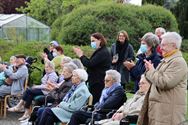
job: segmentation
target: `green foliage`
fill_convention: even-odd
[[[62,6],[63,0],[30,0],[30,2],[26,2],[27,7],[23,8],[25,7],[17,8],[17,11],[19,11],[23,13],[27,13],[31,16],[35,18],[48,25],[51,25],[56,18],[60,15],[62,10]]]
[[[84,5],[79,8],[74,10],[70,13],[64,16],[60,17],[53,23],[52,30],[52,38],[69,44],[84,45],[89,45],[90,41],[89,35],[95,32],[101,32],[107,39],[109,43],[113,42],[115,39],[118,31],[123,30],[127,31],[131,39],[130,40],[134,46],[138,46],[138,42],[136,42],[138,38],[142,37],[145,33],[153,31],[156,27],[161,26],[171,31],[177,31],[177,23],[174,16],[167,10],[161,7],[151,5],[147,5],[140,7],[136,7],[132,5],[127,5],[117,4],[113,2],[109,2],[104,4],[92,4],[85,6]]]
[[[42,74],[43,68],[44,70],[43,64],[39,61],[41,60],[40,55],[40,54],[43,50],[43,48],[48,47],[49,43],[41,42],[28,42],[18,43],[18,44],[15,42],[4,41],[0,40],[0,57],[2,57],[2,61],[7,62],[9,61],[9,59],[12,55],[21,54],[25,54],[27,56],[37,57],[38,61],[32,65],[35,66],[41,69],[42,71],[34,70],[34,71],[31,76],[32,80],[31,83],[35,83],[39,85]],[[61,46],[64,48],[64,54],[73,58],[76,58],[76,56],[73,52],[72,50],[72,46],[70,45],[65,45]],[[81,46],[82,50],[83,49],[86,56],[90,56],[93,51],[89,46]]]
[[[30,2],[26,2],[26,7],[15,8],[19,12],[26,13],[31,16],[47,25],[51,26],[52,23],[61,15],[62,15],[66,14],[70,12],[75,8],[83,4],[87,4],[95,2],[103,2],[108,0],[30,0]]]

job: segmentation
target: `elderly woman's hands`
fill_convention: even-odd
[[[116,113],[112,116],[112,120],[120,120],[124,117],[123,113]]]
[[[127,61],[123,62],[123,65],[129,70],[131,70],[135,65],[135,63],[131,60],[132,61]]]
[[[154,68],[153,64],[152,64],[151,60],[147,61],[146,59],[144,60],[145,64],[146,71],[150,70],[150,69]]]
[[[73,50],[76,55],[80,58],[82,55],[83,57],[83,51],[78,47],[73,47]]]

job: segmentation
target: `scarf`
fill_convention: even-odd
[[[115,83],[110,87],[105,87],[102,92],[99,102],[99,105],[104,103],[106,100],[110,95],[117,87],[121,86],[121,84],[119,83]]]
[[[126,52],[128,45],[128,41],[125,41],[122,45],[118,40],[116,43],[116,53],[118,53],[119,59],[118,57],[118,62],[116,63],[121,63],[125,61],[124,58],[124,56]]]
[[[163,55],[164,59],[165,58],[169,57],[179,51],[177,50],[179,49],[174,49],[176,50],[173,50]]]
[[[64,102],[68,102],[69,99],[72,95],[76,89],[78,85],[73,85],[69,91],[67,93],[63,99]]]

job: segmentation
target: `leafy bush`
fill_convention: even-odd
[[[114,41],[116,37],[118,31],[122,30],[126,30],[130,36],[132,44],[137,47],[138,43],[134,41],[136,41],[141,37],[147,32],[151,32],[155,30],[156,27],[161,26],[171,31],[177,31],[177,23],[175,17],[171,13],[171,12],[161,7],[152,5],[147,5],[140,7],[135,6],[131,5],[126,5],[118,4],[111,2],[104,4],[92,4],[85,6],[84,5],[79,8],[74,10],[70,13],[62,17],[60,17],[53,23],[52,30],[52,38],[70,44],[84,45],[88,45],[90,40],[89,39],[89,35],[95,32],[100,32],[104,34],[104,35],[110,43]]]
[[[35,70],[34,71],[31,76],[32,79],[31,83],[38,84],[40,83],[40,80],[42,76],[42,72],[44,67],[40,60],[41,60],[40,55],[40,53],[44,50],[42,49],[46,47],[50,44],[49,43],[41,42],[25,42],[17,44],[16,42],[12,42],[4,41],[0,40],[0,48],[1,46],[0,53],[0,57],[2,57],[2,61],[7,62],[9,61],[9,59],[12,55],[21,54],[25,54],[27,56],[37,57],[38,61],[35,63],[33,63],[33,66],[39,67],[42,71],[41,71]],[[72,50],[72,46],[70,45],[62,45],[62,46],[64,50],[64,54],[73,58],[76,58],[76,56],[73,52]],[[84,51],[85,55],[90,56],[93,50],[88,46],[81,46],[81,47]]]

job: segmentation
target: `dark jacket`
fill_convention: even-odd
[[[96,50],[89,59],[85,56],[80,57],[81,61],[86,68],[87,66],[88,79],[89,85],[90,87],[96,84],[103,84],[104,86],[104,81],[105,73],[109,68],[110,70],[111,62],[111,58],[109,50],[108,50],[106,46],[102,47]]]
[[[125,51],[124,55],[123,59],[124,57],[124,60],[123,62],[119,62],[116,63],[112,65],[112,69],[117,70],[119,73],[120,71],[121,77],[121,83],[122,83],[124,84],[129,82],[130,76],[129,78],[130,74],[128,70],[123,64],[124,61],[125,61],[128,60],[133,60],[133,62],[135,58],[134,55],[134,51],[132,45],[128,43],[128,45]],[[111,54],[112,58],[115,54],[117,54],[116,46],[117,46],[115,42],[114,44],[112,44],[111,50]]]
[[[151,56],[147,57],[146,56],[145,54],[140,54],[137,56],[138,60],[136,64],[130,71],[131,78],[135,81],[135,83],[137,86],[135,92],[138,90],[138,84],[140,80],[141,75],[145,72],[146,68],[145,70],[145,65],[144,60],[145,58],[148,62],[150,59],[153,64],[155,69],[157,67],[161,60],[161,57],[155,52],[153,52]]]
[[[101,118],[102,117],[106,115],[108,113],[114,109],[118,109],[122,104],[123,106],[124,101],[126,101],[126,99],[127,99],[122,86],[120,86],[118,87],[111,92],[108,97],[104,102],[105,103],[100,104],[99,102],[95,104],[95,109],[99,110],[98,111],[98,116],[99,114]]]
[[[72,86],[73,85],[71,81],[71,79],[69,79],[69,80],[62,83],[59,88],[57,88],[51,91],[48,95],[49,96],[50,96],[55,99],[55,102],[60,103],[66,94]]]

